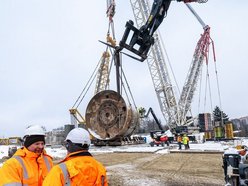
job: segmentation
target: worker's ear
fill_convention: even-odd
[[[65,144],[65,146],[68,152],[70,153],[82,150],[83,150],[87,149],[82,146],[83,145],[73,143],[69,140],[67,140]]]

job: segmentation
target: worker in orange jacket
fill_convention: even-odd
[[[37,125],[32,125],[27,128],[25,132],[24,141],[24,147],[18,149],[15,153],[10,159],[6,161],[0,169],[0,186],[41,186],[44,179],[52,167],[53,166],[52,159],[49,155],[47,155],[44,149],[45,141],[45,132],[41,126]]]
[[[179,148],[177,149],[181,150],[182,149],[181,145],[182,147],[182,138],[180,134],[180,132],[177,136],[177,140]]]
[[[91,142],[90,137],[88,131],[82,128],[75,128],[69,132],[66,138],[65,142],[66,142],[65,146],[68,152],[67,156],[58,165],[54,166],[45,179],[42,186],[62,186],[67,185],[74,186],[78,185],[87,186],[107,186],[108,184],[106,174],[106,170],[104,166],[99,162],[93,158],[91,154],[88,151]]]

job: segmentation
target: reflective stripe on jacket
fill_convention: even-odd
[[[81,151],[73,153],[72,153],[68,155],[67,156],[59,165],[54,166],[43,182],[43,186],[74,186],[78,185],[87,186],[106,186],[108,185],[106,175],[106,170],[104,166],[99,162],[93,158],[89,152],[85,151]]]
[[[52,160],[52,158],[44,151],[40,156],[35,153],[30,151],[24,147],[22,148],[17,150],[13,157],[6,161],[0,169],[0,185],[3,186],[41,186],[43,181],[53,165]]]

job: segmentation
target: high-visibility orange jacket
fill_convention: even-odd
[[[182,137],[180,136],[177,137],[177,142],[182,142]]]
[[[74,186],[78,185],[87,186],[108,186],[108,184],[106,176],[106,169],[101,163],[94,159],[88,151],[79,151],[72,153],[68,154],[66,158],[59,163],[58,165],[54,166],[43,182],[43,186],[64,186],[66,182],[68,184],[66,185]]]
[[[13,186],[11,185],[20,186],[41,186],[44,179],[52,167],[53,166],[52,159],[53,158],[48,155],[47,155],[45,151],[40,155],[30,151],[27,148],[23,147],[19,149],[18,149],[15,154],[14,153],[13,157],[6,161],[0,169],[0,186]]]

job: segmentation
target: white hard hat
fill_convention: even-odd
[[[44,135],[45,137],[45,132],[43,128],[41,126],[37,125],[30,125],[32,126],[28,126],[25,131],[24,136],[37,135]]]
[[[83,145],[85,144],[90,145],[91,141],[90,140],[90,136],[88,131],[82,128],[75,128],[71,130],[68,134],[65,140],[69,140],[73,143],[81,144]]]

